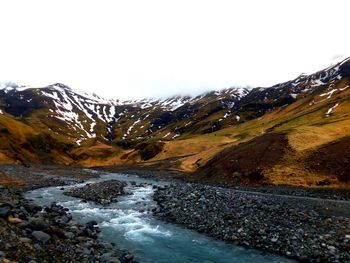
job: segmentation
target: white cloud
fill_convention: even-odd
[[[82,0],[38,1],[13,0],[0,2],[0,31],[2,37],[0,43],[0,79],[16,81],[36,86],[41,86],[57,82],[61,82],[76,88],[94,92],[108,97],[129,98],[152,96],[164,96],[180,93],[197,93],[202,90],[217,89],[237,85],[267,86],[293,78],[303,72],[311,72],[327,66],[340,54],[350,56],[350,38],[348,32],[348,12],[350,5],[349,1],[274,1],[270,0],[222,1],[163,1],[115,1],[111,0],[97,1]]]

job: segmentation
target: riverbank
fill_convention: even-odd
[[[2,187],[0,190],[0,231],[1,235],[0,246],[0,255],[3,261],[6,259],[21,262],[97,262],[134,262],[131,255],[126,251],[118,249],[114,244],[105,242],[98,240],[98,234],[99,230],[96,226],[97,223],[92,221],[85,224],[80,224],[73,220],[67,209],[54,203],[46,207],[40,207],[23,198],[20,192],[12,189]]]
[[[131,251],[137,260],[146,263],[189,263],[200,262],[217,263],[240,262],[253,263],[257,262],[264,263],[276,262],[285,263],[295,262],[279,256],[257,250],[246,249],[223,242],[215,240],[210,237],[185,228],[157,220],[151,211],[158,206],[153,200],[154,185],[165,186],[166,182],[155,181],[131,175],[113,174],[107,174],[96,180],[90,180],[91,186],[104,180],[118,180],[128,183],[124,190],[126,194],[119,197],[117,201],[105,206],[92,202],[83,202],[79,199],[70,197],[63,194],[71,187],[54,187],[37,189],[26,194],[27,198],[33,199],[38,204],[44,206],[55,200],[65,207],[69,208],[74,218],[80,222],[97,221],[101,230],[100,238],[121,245]]]
[[[229,189],[233,189],[241,191],[252,192],[252,191],[256,192],[279,195],[288,195],[304,197],[310,197],[337,200],[350,200],[350,188],[341,189],[327,186],[311,187],[299,187],[284,185],[270,185],[258,186],[236,185],[225,184],[217,182],[217,183],[206,181],[202,178],[200,176],[170,169],[153,169],[136,164],[133,165],[101,167],[93,168],[97,171],[103,173],[103,172],[120,173],[137,175],[143,178],[155,180],[164,180],[175,183],[180,182],[194,183],[222,187]]]
[[[105,242],[98,239],[99,228],[93,220],[85,224],[81,224],[74,220],[67,209],[54,203],[45,207],[38,206],[23,197],[25,191],[46,187],[66,185],[81,182],[85,179],[95,178],[100,175],[94,171],[78,168],[36,166],[31,168],[18,166],[2,166],[1,173],[2,186],[0,188],[0,262],[57,262],[113,262],[117,263],[124,262],[136,262],[128,251],[120,249],[113,243]]]
[[[350,251],[350,226],[348,218],[350,218],[350,208],[346,200],[349,200],[349,191],[343,190],[321,188],[317,189],[266,186],[257,188],[247,187],[224,188],[211,185],[187,184],[180,181],[185,179],[185,175],[177,172],[167,172],[147,170],[131,170],[118,168],[112,172],[131,174],[136,173],[141,177],[158,180],[163,180],[179,183],[170,188],[173,190],[159,188],[155,194],[155,199],[159,205],[159,209],[154,211],[157,217],[170,222],[180,224],[218,239],[230,242],[248,248],[255,248],[290,257],[303,261],[342,262],[350,255],[345,251]],[[30,167],[6,165],[2,164],[0,174],[6,175],[3,181],[9,185],[19,193],[38,188],[75,183],[94,178],[106,173],[106,169],[87,169],[75,167],[34,165]],[[0,226],[4,233],[12,233],[11,227],[17,227],[16,224],[9,224],[8,217],[3,217]],[[18,238],[11,241],[4,240],[10,243],[14,251]],[[33,238],[20,229],[18,236],[23,232],[26,238]],[[7,256],[9,247],[0,248]],[[335,199],[339,202],[334,202],[327,199]]]
[[[246,192],[237,192],[231,189],[194,184],[181,184],[173,184],[169,187],[158,187],[153,196],[159,207],[153,211],[157,217],[172,223],[176,223],[219,239],[245,247],[254,248],[282,255],[302,261],[309,262],[348,262],[350,258],[350,221],[349,217],[350,203],[345,201],[326,201],[322,199],[313,198],[287,197],[263,194],[257,194]]]
[[[67,185],[73,183],[81,182],[93,178],[98,178],[103,172],[95,171],[97,170],[86,169],[79,167],[73,167],[57,165],[33,165],[29,166],[13,165],[6,165],[0,164],[0,185],[5,186],[13,187],[23,192],[33,190],[39,188],[46,187],[63,185]]]

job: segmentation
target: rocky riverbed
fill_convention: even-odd
[[[194,229],[216,238],[246,247],[252,247],[308,262],[350,262],[349,254],[350,248],[350,205],[347,191],[342,192],[325,190],[310,191],[309,189],[292,189],[286,192],[284,187],[240,188],[236,189],[194,184],[179,183],[167,188],[161,187],[157,189],[154,197],[160,208],[153,210],[156,217]],[[6,165],[0,165],[0,184],[10,186],[0,188],[0,259],[9,259],[19,262],[96,262],[133,262],[132,256],[126,251],[121,251],[112,244],[103,242],[95,238],[99,230],[93,223],[80,224],[71,219],[70,212],[54,203],[44,207],[39,207],[23,199],[21,194],[25,191],[43,187],[65,185],[96,177],[105,172],[71,167],[51,166],[39,166],[26,167]],[[80,198],[101,203],[112,201],[116,197],[102,194],[107,185],[98,186],[94,184],[87,187]],[[123,194],[123,186],[117,183],[115,191],[116,195]],[[159,178],[165,178],[174,182],[172,177],[158,172]],[[38,217],[43,223],[43,228],[35,224]],[[153,173],[139,173],[144,177],[153,177]],[[340,200],[335,202],[323,198]]]
[[[109,181],[98,182],[100,183],[88,184],[79,188],[73,188],[66,192],[64,194],[82,199],[85,201],[92,201],[99,204],[105,205],[109,204],[114,201],[115,201],[118,196],[125,194],[124,189],[127,183],[116,180],[107,180]]]
[[[23,198],[20,192],[8,188],[0,187],[0,237],[0,256],[4,262],[8,259],[22,262],[87,262],[135,262],[132,255],[125,251],[118,249],[114,244],[103,242],[97,239],[99,230],[96,226],[96,222],[92,221],[85,224],[80,224],[73,220],[67,209],[54,203],[47,207],[40,207]]]
[[[0,165],[0,262],[73,262],[136,262],[128,251],[119,249],[115,244],[102,241],[98,239],[99,229],[93,221],[86,224],[81,224],[73,220],[68,210],[54,203],[46,207],[41,207],[23,198],[22,194],[26,191],[44,187],[67,185],[80,182],[84,180],[98,177],[101,174],[93,170],[58,166],[35,166],[27,167],[11,165]]]
[[[153,196],[159,207],[153,213],[159,218],[191,228],[222,240],[246,247],[255,248],[279,254],[305,262],[350,262],[350,219],[346,216],[350,208],[350,204],[346,202],[335,202],[312,199],[292,198],[270,195],[237,192],[232,189],[225,189],[217,187],[194,184],[179,184],[174,184],[169,187],[158,187]],[[338,208],[333,211],[334,207]]]

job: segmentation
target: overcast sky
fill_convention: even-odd
[[[14,81],[36,87],[60,82],[77,89],[95,92],[105,97],[127,98],[157,97],[178,94],[196,94],[202,91],[225,88],[233,86],[267,86],[292,79],[304,72],[310,73],[350,55],[349,13],[350,1],[340,1],[256,0],[228,1],[182,0],[167,1],[103,0],[97,1],[81,0],[35,1],[1,0],[0,5],[0,81]]]

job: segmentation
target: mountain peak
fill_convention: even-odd
[[[60,83],[56,83],[52,84],[46,87],[49,88],[58,88],[56,87],[68,90],[72,90],[72,88],[64,84]]]

